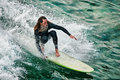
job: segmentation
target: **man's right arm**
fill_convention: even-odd
[[[38,30],[35,30],[34,34],[35,36],[36,46],[39,51],[43,54],[43,53],[39,44],[40,40],[39,34]]]

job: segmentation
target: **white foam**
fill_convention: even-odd
[[[19,78],[11,74],[4,72],[3,71],[0,75],[0,79],[3,80],[19,80]]]
[[[0,30],[0,37],[1,35],[0,40],[0,44],[1,42],[0,47],[0,57],[1,55],[0,60],[0,79],[3,80],[18,80],[18,76],[22,75],[20,71],[23,70],[21,71],[25,70],[21,68],[21,69],[17,67],[14,67],[14,63],[15,65],[14,61],[19,59],[22,57],[18,54],[20,54],[21,50],[17,45],[13,44],[11,44],[9,35],[1,29]],[[18,53],[15,52],[16,50],[17,52]]]

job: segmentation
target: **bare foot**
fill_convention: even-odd
[[[59,57],[61,55],[58,53],[56,53],[56,57]]]
[[[59,57],[60,55],[58,49],[56,49],[56,57]]]

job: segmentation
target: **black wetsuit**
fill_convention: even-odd
[[[50,36],[52,37],[53,41],[54,44],[56,49],[58,49],[58,40],[56,32],[53,30],[49,32],[49,31],[51,28],[59,30],[61,30],[70,36],[70,34],[66,29],[62,27],[49,22],[48,21],[48,26],[47,30],[40,32],[39,33],[38,29],[34,31],[35,38],[36,42],[36,45],[39,51],[42,53],[41,48],[39,44],[40,40],[41,42],[41,43],[45,44],[48,40]]]

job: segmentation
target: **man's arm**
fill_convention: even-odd
[[[52,28],[56,29],[61,30],[66,33],[66,34],[70,36],[71,34],[63,27],[56,25],[52,23],[49,23],[50,28]]]
[[[65,28],[54,24],[49,22],[50,29],[51,28],[52,28],[56,29],[61,30],[70,36],[70,38],[77,40],[77,38],[76,38],[68,32]]]
[[[36,29],[34,34],[35,36],[36,46],[39,51],[44,55],[39,44],[40,40],[38,33],[40,32],[37,32]]]

